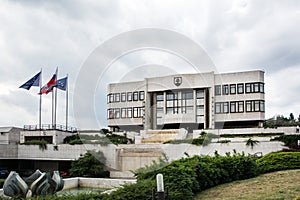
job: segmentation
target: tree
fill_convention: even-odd
[[[72,176],[76,176],[95,177],[103,177],[107,176],[107,174],[104,170],[104,164],[106,160],[102,152],[89,151],[83,155],[81,155],[79,159],[72,162],[70,171],[70,175]]]
[[[294,121],[295,119],[293,113],[290,113],[290,119],[289,117],[290,121]]]
[[[256,140],[254,140],[251,138],[249,138],[246,142],[246,146],[250,146],[251,148],[252,150],[254,146],[260,142]]]

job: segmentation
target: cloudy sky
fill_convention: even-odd
[[[168,66],[158,74],[166,74],[170,71],[177,73],[185,73],[192,72],[185,66],[181,59],[167,52],[150,49],[144,49],[130,53],[116,60],[109,67],[109,72],[104,79],[98,78],[98,85],[82,85],[83,88],[92,88],[95,102],[94,113],[88,117],[82,118],[74,117],[73,98],[76,82],[80,76],[82,68],[96,48],[112,38],[123,33],[143,28],[150,28],[170,30],[183,35],[192,40],[204,49],[216,67],[215,72],[228,72],[261,69],[265,71],[266,97],[266,118],[279,114],[288,115],[292,112],[297,117],[300,113],[300,77],[300,2],[296,0],[278,1],[241,0],[223,1],[183,1],[171,0],[133,1],[89,0],[35,1],[1,0],[0,5],[0,111],[0,126],[16,126],[21,127],[25,124],[37,124],[39,103],[38,88],[33,87],[29,91],[17,88],[43,68],[43,85],[49,80],[58,65],[58,78],[69,75],[70,119],[70,125],[78,127],[78,121],[87,121],[86,125],[79,123],[81,128],[97,129],[106,125],[106,96],[105,91],[108,82],[118,82],[126,77],[133,80],[147,76],[155,76],[160,66]],[[44,124],[51,123],[51,94],[43,95],[42,114],[42,120]],[[65,93],[59,90],[58,97],[58,111],[57,124],[65,124]],[[97,124],[87,122],[91,116],[98,120]],[[82,96],[82,110],[88,101]],[[147,64],[147,70],[137,70],[141,68]],[[103,69],[108,66],[98,66]],[[111,49],[118,48],[112,45]]]

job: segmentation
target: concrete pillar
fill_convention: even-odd
[[[152,111],[152,129],[156,130],[157,128],[157,94],[155,93],[153,93],[152,98],[153,98]]]

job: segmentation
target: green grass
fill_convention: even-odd
[[[292,200],[296,199],[296,196],[300,196],[300,169],[294,170],[281,171],[265,174],[254,178],[241,181],[237,181],[230,183],[224,184],[204,191],[199,193],[194,199],[197,200],[203,199],[226,200],[234,200],[238,199],[247,200],[281,200]]]

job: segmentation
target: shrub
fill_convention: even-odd
[[[300,169],[300,152],[277,152],[275,153],[271,153],[263,157],[258,159],[257,162],[258,166],[259,166],[263,173],[277,171],[281,170],[296,169]]]
[[[278,137],[276,137],[270,140],[273,141],[280,141],[284,143],[284,145],[290,148],[299,148],[297,142],[299,139],[300,141],[300,134],[296,134],[298,135],[282,135]]]
[[[197,138],[193,139],[192,144],[199,145],[201,145],[205,146],[209,144],[213,138],[217,138],[220,136],[214,135],[216,134],[202,132],[201,134],[202,135]]]
[[[256,140],[254,140],[251,138],[249,138],[246,142],[246,146],[250,146],[251,148],[252,150],[254,146],[260,142]]]
[[[70,175],[72,176],[76,176],[95,177],[107,177],[107,172],[104,171],[104,164],[106,159],[105,158],[102,152],[89,151],[83,155],[81,155],[79,159],[72,162],[71,164]]]
[[[48,144],[50,143],[44,140],[29,140],[31,141],[26,141],[22,144],[27,145],[39,145],[39,149],[43,150],[41,151],[47,150],[47,144]]]

